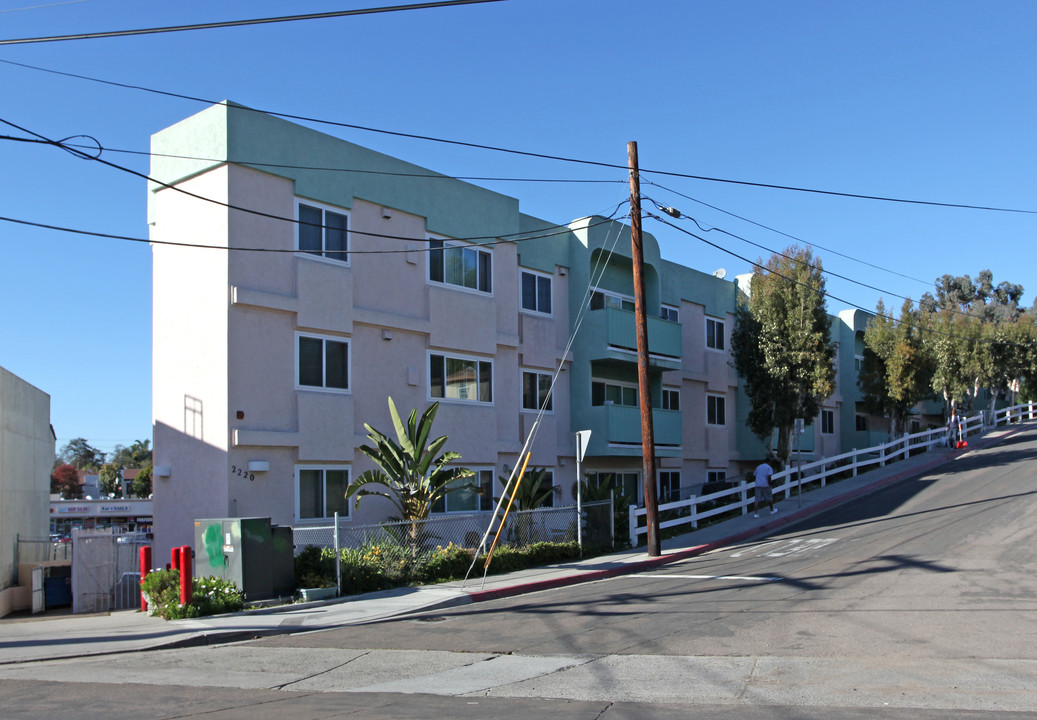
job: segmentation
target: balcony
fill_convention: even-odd
[[[588,311],[580,342],[591,360],[607,359],[631,362],[636,362],[636,321],[634,312],[611,307]],[[648,317],[649,366],[663,370],[677,370],[681,368],[681,324],[660,318]]]
[[[582,417],[573,421],[593,431],[587,453],[593,456],[642,456],[642,438],[640,408],[636,407],[606,404],[589,408]],[[679,457],[682,438],[681,411],[654,409],[652,413],[654,438],[657,457]]]

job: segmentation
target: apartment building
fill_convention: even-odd
[[[642,455],[629,225],[595,216],[560,225],[521,213],[518,200],[230,102],[212,107],[154,135],[149,205],[154,275],[153,305],[154,525],[156,552],[192,542],[194,519],[227,516],[269,516],[277,524],[323,524],[336,512],[355,524],[382,521],[391,508],[370,497],[354,509],[341,493],[351,478],[374,466],[357,448],[367,442],[365,423],[392,434],[387,397],[403,412],[441,402],[435,426],[488,493],[450,493],[437,512],[485,511],[510,470],[520,463],[523,444],[537,422],[530,466],[547,469],[558,504],[571,502],[576,478],[574,432],[593,431],[582,470],[598,482],[606,479],[641,500]],[[739,479],[767,452],[743,425],[748,409],[730,361],[730,337],[739,284],[662,259],[656,239],[644,234],[652,403],[660,499],[684,498],[708,481]],[[828,451],[840,445],[846,404],[836,395],[803,449]]]

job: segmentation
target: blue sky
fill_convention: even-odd
[[[829,311],[920,297],[937,277],[992,271],[995,280],[1023,284],[1027,307],[1034,302],[1037,215],[874,201],[665,176],[651,170],[856,194],[1036,211],[1037,5],[1031,2],[701,2],[689,0],[508,0],[495,3],[334,19],[136,37],[0,46],[1,118],[51,139],[90,134],[105,148],[102,158],[146,174],[148,159],[116,150],[147,151],[151,134],[205,107],[200,103],[23,68],[19,63],[121,83],[380,129],[624,165],[627,140],[638,141],[644,196],[676,207],[699,222],[764,246],[765,250],[716,231],[704,234],[686,219],[677,224],[753,261],[796,242],[812,245],[827,269],[869,286],[829,277]],[[48,393],[58,445],[81,436],[103,450],[151,437],[151,263],[148,245],[69,234],[0,221],[0,365]],[[49,146],[0,141],[0,216],[146,239],[146,181]],[[611,210],[627,197],[625,172],[360,131],[317,126],[332,134],[450,175],[551,180],[606,180],[602,183],[485,181],[478,183],[520,199],[522,211],[556,223]],[[342,10],[391,4],[312,0],[248,3],[0,0],[0,40]],[[751,264],[648,218],[643,226],[659,240],[664,258],[704,271],[748,272]],[[26,137],[6,124],[0,134]]]

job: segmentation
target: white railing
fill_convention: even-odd
[[[1033,402],[1029,402],[998,410],[993,413],[992,424],[994,428],[1003,424],[1037,419],[1037,405]]]
[[[776,499],[782,496],[787,500],[801,484],[819,483],[823,488],[830,477],[848,472],[853,477],[874,466],[883,467],[888,463],[909,457],[913,451],[927,451],[934,447],[947,445],[949,435],[944,427],[907,435],[887,443],[805,463],[798,467],[790,466],[772,475],[772,487]],[[659,530],[686,525],[690,526],[688,532],[698,528],[701,521],[727,513],[747,514],[753,502],[752,484],[743,480],[738,485],[703,496],[692,496],[686,499],[658,505],[658,512],[678,511],[679,517],[659,522]],[[1037,406],[1032,402],[997,411],[994,416],[992,425],[1037,419]],[[639,518],[647,517],[645,508],[631,504],[629,514],[629,535],[632,546],[638,546],[638,536],[647,534],[647,527],[639,524]],[[965,438],[983,431],[985,427],[983,413],[962,420],[962,431]]]

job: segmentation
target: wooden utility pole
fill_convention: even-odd
[[[654,451],[654,432],[649,380],[648,360],[649,356],[645,289],[644,284],[644,262],[641,232],[641,215],[637,143],[631,140],[628,144],[628,161],[630,176],[631,206],[631,232],[638,370],[639,402],[642,428],[643,486],[647,528],[647,548],[649,557],[657,557],[661,555],[656,490],[656,475]]]

